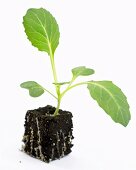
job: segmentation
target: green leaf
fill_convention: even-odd
[[[94,70],[89,68],[87,68],[84,66],[78,66],[80,67],[73,68],[72,71],[73,76],[76,78],[79,76],[88,76],[94,74]]]
[[[69,82],[71,81],[67,82],[62,82],[54,83],[52,84],[59,85],[63,85],[71,83]]]
[[[128,123],[131,118],[129,109],[129,105],[127,101],[126,97],[123,93],[120,88],[115,85],[110,81],[90,81],[92,82],[89,82],[87,89],[88,88],[91,95],[93,99],[95,99],[98,103],[101,108],[117,123],[119,123],[123,125],[123,126],[127,126]]]
[[[34,97],[38,97],[42,95],[44,92],[44,91],[43,87],[38,84],[37,82],[32,81],[29,81],[25,82],[20,85],[21,87],[29,90],[29,92],[30,96]]]
[[[50,12],[45,9],[42,8],[38,9],[32,8],[28,10],[26,14],[23,18],[23,22],[26,34],[28,38],[31,42],[33,46],[37,47],[40,51],[44,51],[48,53],[50,55],[54,55],[54,53],[59,43],[59,36],[60,38],[59,28],[57,23],[55,19]]]

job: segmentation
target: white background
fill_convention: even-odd
[[[75,169],[82,170],[136,170],[136,78],[136,64],[135,60],[136,54],[136,0],[130,0],[62,0],[19,0],[5,0],[0,2],[0,97],[1,101],[0,122],[0,169],[3,170],[47,170],[62,170],[66,169],[75,170]],[[86,87],[79,87],[69,92],[64,98],[61,108],[71,111],[74,116],[74,143],[73,152],[68,156],[58,161],[54,161],[49,164],[44,163],[40,161],[30,157],[19,151],[22,145],[21,141],[24,130],[23,126],[25,114],[28,109],[32,109],[49,104],[56,106],[55,100],[47,94],[36,99],[29,97],[28,92],[19,87],[20,83],[29,80],[34,80],[54,91],[54,89],[51,83],[53,82],[49,58],[45,53],[40,52],[30,44],[26,37],[22,23],[22,18],[25,14],[27,9],[33,7],[43,7],[49,10],[55,17],[59,25],[61,34],[60,43],[55,56],[58,75],[60,81],[68,81],[71,77],[71,69],[77,66],[84,65],[96,70],[96,74],[89,78],[96,80],[111,80],[119,86],[123,90],[127,97],[131,108],[132,118],[129,125],[125,128],[122,126],[113,122],[110,117],[105,114],[103,110],[98,107],[96,102],[91,99]]]

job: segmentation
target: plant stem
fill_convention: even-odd
[[[61,93],[61,97],[63,97],[66,92],[73,88],[81,85],[88,84],[90,82],[82,82],[75,84],[72,86],[67,86],[69,87],[65,89],[67,90],[65,90]]]
[[[45,91],[47,92],[54,97],[54,98],[58,100],[58,98],[52,93],[48,90],[42,87],[44,90]]]
[[[60,90],[60,85],[59,85],[55,85],[57,95],[57,97],[52,94],[52,93],[45,89],[48,93],[49,93],[54,97],[57,99],[58,103],[56,109],[54,113],[54,116],[57,116],[59,111],[61,100],[65,93],[71,89],[77,86],[85,84],[88,84],[88,82],[84,82],[78,83],[74,85],[72,85],[72,84],[76,78],[76,77],[73,76],[73,77],[66,89],[61,93]],[[58,83],[57,75],[56,70],[54,59],[54,54],[52,52],[51,45],[49,41],[48,40],[49,49],[49,53],[51,64],[53,74],[54,82],[56,84]]]
[[[51,45],[49,43],[50,50],[49,48],[50,52],[50,58],[52,70],[53,73],[54,83],[58,83],[57,75],[56,70],[54,59],[54,54],[53,54],[51,49]],[[54,115],[55,117],[58,113],[60,106],[60,100],[61,102],[60,93],[60,86],[56,85],[55,85],[57,96],[57,98],[58,104],[54,113]]]
[[[73,76],[70,82],[65,90],[65,91],[70,88],[73,82],[75,81],[76,77]]]
[[[54,79],[54,83],[58,83],[57,77],[55,64],[53,55],[51,58],[50,56],[51,63],[53,74]],[[59,94],[59,90],[60,91],[57,85],[56,87],[55,85],[56,89],[56,93]]]
[[[54,116],[57,116],[59,111],[61,100],[61,98],[58,99],[58,104],[54,113]]]

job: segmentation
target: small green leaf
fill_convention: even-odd
[[[89,68],[87,68],[84,66],[78,66],[80,67],[73,68],[72,71],[73,76],[76,78],[79,76],[88,76],[94,74],[94,70]]]
[[[123,125],[123,126],[127,126],[131,118],[129,109],[129,105],[127,101],[126,97],[123,93],[120,88],[115,85],[110,81],[92,81],[88,83],[88,87],[90,94],[92,97],[92,98],[96,100],[101,108],[117,123],[119,123]]]
[[[38,84],[37,82],[32,81],[28,81],[26,82],[25,82],[20,85],[21,87],[29,90],[29,93],[31,97],[37,97],[41,96],[44,92],[44,91],[43,87]]]
[[[38,9],[32,8],[28,10],[26,14],[23,18],[23,22],[26,34],[28,38],[31,42],[33,46],[37,47],[40,51],[44,51],[48,53],[50,56],[51,52],[53,55],[59,43],[59,36],[60,38],[59,28],[57,23],[55,19],[50,12],[45,9],[42,8]]]
[[[63,85],[71,83],[69,82],[57,82],[59,83],[54,83],[52,84],[59,85]]]

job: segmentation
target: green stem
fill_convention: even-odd
[[[68,87],[67,89],[66,87],[66,91],[65,89],[61,94],[61,99],[65,94],[66,92],[73,88],[81,85],[88,84],[90,82],[81,82],[79,83],[78,83]]]
[[[49,45],[50,49],[49,47],[50,53],[50,58],[52,70],[54,79],[54,83],[56,83],[57,85],[58,82],[56,70],[54,59],[54,53],[53,55],[52,51],[50,43]],[[55,86],[57,95],[57,99],[58,103],[57,107],[54,113],[54,115],[55,117],[58,113],[60,106],[60,100],[61,102],[60,95],[60,86],[56,85]]]
[[[65,90],[61,93],[61,97],[63,97],[63,92],[65,95],[65,92],[67,92],[69,88],[70,88],[72,84],[75,80],[76,78],[73,76],[71,80]]]
[[[58,83],[57,77],[55,64],[54,60],[54,56],[50,56],[51,63],[53,74],[54,79],[54,83]],[[60,91],[58,86],[54,86],[56,87],[56,92],[58,95]]]
[[[58,100],[58,98],[52,93],[48,90],[42,87],[44,90],[45,91],[47,92],[54,97],[54,98]]]
[[[57,115],[60,107],[61,100],[63,96],[63,93],[59,93],[58,98],[58,104],[54,114],[55,117]],[[71,86],[75,79],[75,77],[73,77],[66,89],[65,91],[67,91]],[[60,92],[60,91],[59,90],[59,92]]]
[[[61,98],[58,99],[58,104],[54,113],[54,116],[57,116],[59,111],[61,100]]]
[[[56,109],[54,113],[54,116],[56,116],[60,113],[58,113],[59,111],[61,100],[65,93],[71,89],[77,86],[85,84],[88,84],[88,82],[84,82],[78,83],[74,85],[72,85],[72,84],[76,78],[76,77],[73,76],[73,77],[66,89],[61,93],[60,92],[60,85],[55,85],[57,96],[57,97],[55,96],[47,90],[46,91],[51,94],[51,95],[57,99],[58,103]],[[51,64],[53,75],[54,79],[54,83],[57,84],[58,82],[56,70],[54,59],[54,54],[52,52],[51,45],[49,41],[48,40],[49,49],[49,53]]]

